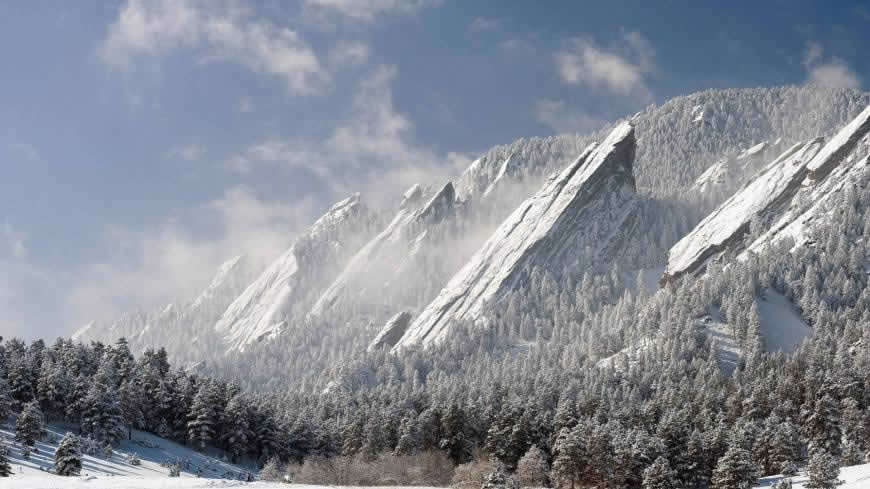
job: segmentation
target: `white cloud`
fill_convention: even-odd
[[[255,111],[254,105],[249,96],[245,96],[240,99],[239,106],[239,111],[243,113],[251,113]]]
[[[412,14],[426,7],[437,6],[441,0],[305,0],[305,7],[318,13],[334,13],[352,20],[371,22],[379,15],[390,14]]]
[[[810,83],[839,88],[861,89],[862,84],[858,75],[841,60],[834,58],[830,62],[809,68],[809,79]]]
[[[121,10],[117,21],[110,27],[106,38],[100,46],[100,55],[105,62],[117,68],[129,68],[140,55],[160,56],[181,48],[200,50],[204,62],[221,60],[239,64],[254,72],[282,79],[293,94],[308,95],[320,92],[330,79],[315,53],[296,31],[284,27],[280,27],[268,21],[254,19],[248,10],[232,1],[176,0],[128,0]]]
[[[368,46],[362,42],[356,41],[341,41],[336,43],[330,48],[328,57],[331,65],[338,67],[349,65],[359,65],[364,63],[368,60],[370,53]]]
[[[192,143],[173,148],[169,151],[168,156],[175,159],[181,159],[187,161],[196,161],[200,160],[207,150],[203,145],[196,143]]]
[[[497,30],[506,24],[506,20],[502,18],[495,18],[477,17],[471,22],[470,27],[471,31],[479,32]]]
[[[622,39],[612,47],[605,48],[588,39],[582,38],[575,38],[568,41],[565,47],[554,55],[554,59],[560,79],[567,84],[584,84],[592,88],[603,89],[621,95],[631,95],[646,99],[651,97],[645,78],[655,69],[655,53],[648,41],[636,32],[623,33]]]
[[[578,111],[569,110],[563,100],[553,100],[545,99],[537,101],[535,109],[537,120],[542,123],[550,127],[557,133],[587,132],[603,127],[604,121],[590,116]]]
[[[106,231],[105,241],[114,245],[104,261],[86,266],[76,277],[67,300],[71,327],[96,319],[108,319],[135,308],[151,308],[177,300],[186,300],[195,296],[208,282],[222,262],[244,252],[253,263],[263,266],[289,245],[294,235],[314,219],[315,209],[310,199],[291,204],[261,200],[250,188],[236,187],[228,190],[223,196],[166,221],[157,227],[146,229],[111,228]],[[213,235],[205,236],[191,231],[191,222],[216,222]]]
[[[841,59],[833,56],[825,61],[823,47],[818,43],[814,41],[808,41],[806,52],[802,63],[807,70],[807,79],[808,83],[837,88],[861,89],[862,83],[860,77]]]
[[[317,142],[296,140],[268,139],[252,145],[228,161],[229,167],[240,172],[255,172],[265,165],[270,172],[277,167],[294,167],[303,168],[318,176],[336,198],[342,198],[352,192],[359,191],[376,207],[391,204],[403,189],[417,182],[443,182],[455,174],[460,166],[469,164],[471,160],[460,154],[439,155],[427,148],[411,142],[412,123],[395,108],[392,97],[392,85],[397,75],[395,68],[380,66],[361,83],[348,116],[338,124],[324,140]]]
[[[28,249],[26,244],[27,236],[24,232],[19,231],[14,228],[11,223],[7,219],[2,228],[2,247],[0,247],[0,257],[6,253],[16,260],[24,260],[28,254]]]
[[[498,43],[499,48],[506,53],[519,55],[520,54],[530,54],[535,52],[535,49],[531,42],[523,39],[506,39]]]

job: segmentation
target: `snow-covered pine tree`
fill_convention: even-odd
[[[214,382],[210,381],[206,381],[199,388],[195,396],[191,405],[188,424],[188,439],[202,449],[205,449],[208,444],[216,440],[217,433],[217,428],[219,421],[219,407],[217,404],[217,397]]]
[[[808,447],[811,454],[815,451],[820,449],[835,457],[841,454],[841,446],[842,436],[840,424],[840,413],[839,404],[830,394],[825,394],[810,404],[804,406],[801,412],[801,428],[808,442]]]
[[[642,489],[676,489],[680,486],[676,472],[673,470],[665,457],[660,456],[648,467],[643,472],[643,476]]]
[[[0,424],[4,423],[11,415],[13,411],[13,401],[11,397],[8,383],[6,379],[0,376]]]
[[[808,479],[804,486],[808,489],[833,489],[844,482],[838,479],[839,473],[839,465],[834,457],[823,449],[818,449],[810,455],[807,471]]]
[[[548,480],[549,468],[543,452],[536,446],[536,445],[532,445],[517,463],[516,476],[517,481],[521,487],[532,487],[537,488],[542,487],[546,487]]]
[[[88,434],[95,440],[109,443],[114,445],[124,438],[124,421],[116,387],[117,374],[113,362],[109,357],[102,361],[98,370],[92,381],[92,385],[82,404],[83,408],[81,422],[82,432]]]
[[[80,473],[82,466],[81,443],[79,438],[71,433],[67,432],[59,444],[55,454],[55,471],[58,475],[67,476],[77,475]]]
[[[15,431],[15,440],[28,447],[32,447],[36,441],[42,438],[44,431],[42,414],[35,400],[25,404],[23,411],[17,417]]]
[[[231,456],[232,463],[236,463],[239,457],[248,452],[251,435],[248,421],[250,416],[247,403],[242,396],[237,394],[227,403],[223,416],[223,431],[221,437],[224,447]]]
[[[9,461],[8,448],[4,445],[0,444],[0,477],[9,477],[13,473],[12,468]]]
[[[126,381],[122,382],[118,392],[121,414],[124,423],[126,427],[127,435],[128,440],[132,440],[132,430],[135,428],[144,428],[145,424],[145,416],[143,410],[143,393],[137,378],[128,378]]]
[[[750,489],[757,479],[757,471],[751,460],[751,455],[749,451],[736,445],[729,448],[725,454],[720,458],[713,472],[711,480],[711,485],[712,489]]]

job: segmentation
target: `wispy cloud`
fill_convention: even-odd
[[[413,14],[424,8],[440,5],[440,0],[305,0],[304,4],[309,10],[319,14],[335,14],[352,20],[368,22],[375,20],[378,16],[392,14]]]
[[[252,263],[262,266],[287,247],[297,233],[313,220],[316,210],[311,201],[306,199],[291,204],[261,199],[251,188],[234,186],[216,199],[167,219],[160,225],[144,228],[109,227],[103,238],[112,245],[102,261],[84,266],[70,286],[71,290],[66,298],[70,327],[96,319],[109,319],[132,309],[156,307],[177,300],[188,300],[197,294],[225,260],[244,252]],[[206,236],[192,231],[191,222],[213,222],[215,229]]]
[[[26,258],[28,254],[28,249],[26,244],[27,234],[23,232],[16,230],[11,223],[7,219],[0,230],[0,237],[2,237],[2,246],[0,246],[0,257],[5,254],[16,260],[22,260]]]
[[[820,43],[813,41],[808,41],[803,63],[807,71],[807,81],[809,83],[838,88],[843,88],[860,89],[862,85],[861,79],[854,70],[851,69],[844,60],[836,57],[831,57],[825,60],[824,51]]]
[[[328,57],[331,65],[338,68],[348,65],[357,65],[364,64],[368,59],[370,55],[369,47],[365,43],[358,41],[338,41],[330,48]]]
[[[206,149],[204,145],[196,143],[191,143],[172,148],[168,153],[168,157],[175,159],[179,159],[187,161],[199,161],[206,152]]]
[[[475,32],[493,31],[502,28],[507,22],[507,20],[503,18],[496,18],[478,17],[473,20],[469,26],[469,29]]]
[[[647,99],[651,97],[646,78],[655,68],[655,51],[647,40],[637,32],[628,32],[623,34],[621,40],[608,48],[586,38],[573,38],[566,42],[565,47],[557,52],[554,56],[557,72],[562,82],[566,84],[582,84],[595,89],[601,89],[620,95],[629,95]]]
[[[140,56],[158,56],[167,54],[177,49],[185,48],[199,51],[203,62],[225,61],[239,64],[254,72],[275,77],[284,81],[291,93],[298,95],[318,94],[331,79],[315,53],[296,31],[278,26],[267,20],[255,18],[247,8],[230,0],[203,1],[199,0],[129,0],[121,9],[117,21],[111,25],[99,49],[100,57],[111,66],[123,69],[131,67]]]
[[[375,206],[389,205],[403,188],[417,182],[445,181],[461,167],[470,163],[470,159],[460,154],[439,155],[431,149],[414,143],[411,135],[413,123],[395,107],[392,95],[392,86],[398,74],[394,67],[378,66],[360,85],[348,114],[323,141],[271,139],[260,141],[228,160],[229,167],[240,172],[257,172],[265,165],[270,172],[276,167],[301,168],[312,174],[317,175],[336,197],[355,191],[361,191]]]
[[[569,109],[563,100],[556,100],[545,99],[537,101],[535,109],[536,117],[538,121],[550,127],[557,133],[561,133],[588,132],[602,127],[605,122],[600,119],[586,114],[578,110]]]

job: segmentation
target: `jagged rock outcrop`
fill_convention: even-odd
[[[353,256],[342,271],[321,295],[309,312],[311,316],[320,317],[347,299],[355,303],[374,304],[382,301],[403,285],[403,273],[413,268],[412,264],[414,257],[430,244],[434,243],[430,231],[453,215],[456,196],[453,184],[449,182],[420,206],[420,202],[424,199],[424,193],[418,184],[406,192],[399,210],[393,219],[382,232],[374,237]]]
[[[368,347],[368,351],[373,351],[384,346],[393,347],[404,334],[413,316],[409,311],[403,311],[398,313],[388,320],[376,337],[370,343]]]
[[[832,172],[838,174],[848,171],[834,172],[870,130],[870,108],[869,106],[825,144],[819,138],[803,144],[795,144],[775,160],[757,177],[708,216],[692,231],[671,248],[663,281],[672,280],[682,275],[703,270],[709,259],[726,250],[740,250],[744,245],[745,235],[750,232],[750,222],[756,220],[762,227],[769,226],[766,241],[770,241],[775,234],[789,226],[802,211],[795,210],[794,200],[797,194],[810,195],[811,202],[819,200],[831,188],[838,186],[836,180],[823,184]],[[811,188],[820,185],[815,193]],[[759,249],[764,246],[759,243],[755,248]]]
[[[503,223],[462,269],[453,277],[439,295],[414,321],[394,349],[434,343],[444,338],[451,323],[458,321],[478,322],[485,318],[485,305],[495,303],[516,286],[524,270],[536,266],[558,268],[573,260],[587,259],[592,263],[607,259],[630,232],[637,205],[632,167],[635,151],[634,128],[626,122],[617,126],[600,146],[591,145],[567,168],[552,177],[539,192],[519,206]],[[585,252],[597,255],[593,257],[583,256]]]
[[[274,262],[231,303],[215,326],[215,330],[222,334],[231,349],[244,350],[246,346],[263,338],[277,334],[294,308],[311,300],[311,296],[338,273],[358,246],[367,236],[371,226],[372,216],[357,194],[336,204],[310,227],[308,231]]]

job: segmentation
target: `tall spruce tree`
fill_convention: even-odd
[[[79,438],[71,433],[67,432],[59,444],[55,454],[55,473],[62,476],[69,476],[78,475],[81,471],[82,465],[81,442]]]
[[[44,431],[42,414],[35,400],[25,404],[23,411],[17,417],[15,431],[15,440],[26,446],[32,447],[36,442],[42,438]]]
[[[13,472],[9,459],[8,450],[5,445],[0,445],[0,477],[9,477]]]
[[[719,460],[713,472],[711,480],[711,487],[714,489],[750,489],[757,479],[757,471],[751,459],[751,455],[749,451],[739,446],[732,446],[728,450]]]

